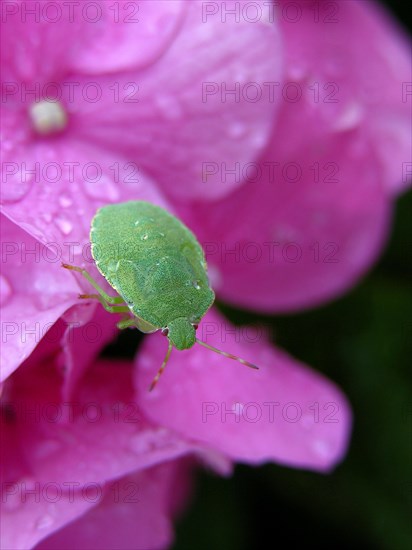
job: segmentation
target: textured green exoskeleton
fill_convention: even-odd
[[[169,340],[169,348],[165,359],[150,388],[154,387],[165,367],[173,346],[179,350],[191,348],[195,342],[254,368],[258,368],[237,357],[214,348],[196,338],[197,325],[214,302],[215,294],[209,286],[203,249],[191,231],[175,217],[163,209],[148,202],[134,201],[101,207],[92,220],[90,236],[93,257],[100,272],[117,292],[118,296],[108,296],[84,269],[63,264],[63,267],[81,272],[99,293],[82,295],[81,298],[97,298],[108,311],[126,314],[118,324],[119,328],[136,327],[147,334],[161,329]]]

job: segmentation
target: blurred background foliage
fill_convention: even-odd
[[[350,399],[354,414],[354,427],[348,455],[332,474],[326,475],[269,464],[258,468],[238,464],[233,476],[227,480],[198,469],[192,501],[176,527],[176,540],[173,550],[246,550],[273,547],[283,548],[285,543],[307,547],[343,549],[348,548],[408,550],[412,547],[412,390],[410,371],[412,352],[411,324],[412,300],[412,192],[397,201],[392,232],[385,253],[358,286],[341,298],[326,306],[299,314],[271,317],[275,338],[278,345],[300,360],[312,366],[340,385]],[[220,308],[233,323],[267,323],[268,318],[239,311],[220,304]],[[388,8],[407,26],[407,2],[387,1]]]

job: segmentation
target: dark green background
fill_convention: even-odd
[[[412,192],[398,200],[390,241],[378,264],[360,284],[343,298],[327,306],[306,313],[273,317],[278,344],[296,357],[313,366],[339,384],[349,397],[354,411],[354,429],[349,452],[345,461],[330,476],[290,469],[272,464],[257,468],[239,465],[232,478],[224,479],[199,470],[192,502],[177,525],[176,542],[172,550],[244,550],[285,547],[284,540],[289,544],[321,548],[410,549],[412,545],[412,386],[409,372],[412,354],[411,320],[412,304],[412,220]],[[230,319],[236,322],[257,322],[260,317],[221,308]],[[389,7],[405,25],[408,2],[390,2]]]

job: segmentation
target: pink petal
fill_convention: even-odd
[[[93,104],[84,101],[78,105],[79,115],[75,133],[136,160],[161,186],[170,197],[187,200],[216,198],[226,195],[241,184],[241,180],[231,176],[224,185],[215,169],[223,164],[232,167],[237,162],[246,162],[253,159],[265,145],[277,106],[271,97],[268,82],[280,81],[282,55],[277,27],[263,19],[268,13],[268,3],[254,2],[263,13],[261,20],[252,24],[241,17],[239,22],[232,16],[223,21],[221,12],[206,17],[204,2],[191,2],[186,4],[188,12],[179,33],[168,49],[156,63],[139,72],[98,79],[99,86],[105,93],[101,101]],[[240,2],[225,2],[225,9],[240,9]],[[79,89],[83,89],[89,78],[78,79]]]
[[[90,303],[83,305],[77,305],[62,316],[67,327],[60,342],[63,348],[63,354],[61,358],[64,365],[64,384],[62,388],[62,401],[69,401],[72,397],[77,384],[88,367],[92,364],[103,347],[115,338],[118,333],[116,322],[120,320],[120,316],[111,314],[105,311],[99,303],[94,304]]]
[[[103,1],[99,1],[83,6],[79,3],[40,1],[33,5],[19,0],[15,2],[5,2],[2,11],[2,76],[8,84],[24,81],[31,84],[27,89],[53,82],[62,75],[79,71],[90,74],[100,74],[110,71],[127,70],[148,65],[161,55],[178,30],[185,12],[183,0],[162,0],[155,2],[134,3],[122,0],[113,4]]]
[[[90,259],[89,240],[90,222],[98,207],[108,203],[130,200],[145,200],[162,205],[166,204],[153,182],[144,175],[137,164],[76,139],[69,130],[56,138],[33,138],[23,114],[6,112],[6,132],[10,141],[4,159],[3,167],[7,166],[8,171],[3,174],[2,197],[4,213],[32,235],[45,243],[57,243],[64,252],[66,259],[71,257],[70,264],[77,258]]]
[[[251,173],[251,180],[235,194],[210,206],[199,205],[181,213],[203,243],[216,290],[220,298],[235,304],[263,311],[288,311],[316,305],[335,297],[354,285],[376,259],[382,248],[387,235],[391,206],[382,185],[382,175],[378,159],[357,130],[329,137],[328,142],[316,141],[311,145],[303,145],[292,152],[278,154],[276,134],[264,156],[259,159]]]
[[[153,420],[178,432],[183,437],[210,445],[235,460],[256,464],[272,460],[290,466],[327,471],[342,459],[347,447],[351,421],[351,412],[346,399],[338,388],[319,374],[269,345],[253,329],[247,337],[214,312],[207,314],[198,331],[199,338],[225,351],[236,354],[260,366],[260,370],[255,371],[196,345],[192,349],[182,352],[174,351],[163,377],[154,391],[148,394],[147,389],[163,358],[167,347],[165,338],[156,334],[148,337],[142,352],[137,356],[136,383],[140,397],[139,401],[146,415]],[[255,345],[244,343],[249,338]]]
[[[98,3],[84,11],[84,17],[89,20],[83,33],[73,45],[72,68],[76,71],[92,74],[100,74],[111,71],[127,70],[145,67],[156,60],[165,50],[179,29],[187,7],[182,0],[158,0],[154,2],[130,2],[125,0],[114,3],[104,1]]]
[[[283,0],[279,6],[279,19],[285,46],[286,82],[293,84],[288,91],[293,98],[294,87],[300,89],[301,99],[291,104],[283,96],[284,108],[293,107],[295,113],[284,124],[282,136],[291,147],[292,152],[301,138],[308,143],[316,137],[322,136],[326,140],[331,134],[358,127],[364,128],[366,140],[370,141],[378,154],[378,160],[382,165],[383,181],[390,193],[398,193],[411,182],[410,155],[412,144],[412,135],[410,129],[410,116],[412,92],[410,84],[411,74],[410,42],[405,33],[377,1],[327,3],[294,2],[295,12]]]
[[[56,484],[52,479],[46,489],[38,484],[30,478],[23,478],[17,483],[3,482],[3,488],[1,512],[2,517],[1,521],[2,525],[0,532],[0,543],[2,548],[14,548],[28,549],[33,548],[36,543],[73,520],[73,518],[80,516],[93,507],[93,503],[86,500],[80,491],[60,495],[58,485],[56,490]],[[44,489],[46,498],[39,497]],[[53,503],[57,496],[58,504]]]
[[[35,480],[44,483],[54,480],[60,483],[71,480],[83,484],[93,481],[101,483],[129,473],[185,454],[196,447],[186,443],[166,428],[162,428],[147,421],[139,406],[134,399],[130,378],[131,374],[130,364],[102,362],[88,369],[69,402],[61,400],[61,377],[53,363],[53,358],[49,358],[36,365],[29,361],[14,373],[5,386],[4,402],[14,411],[13,430],[24,445],[20,451],[30,474]],[[6,443],[3,450],[6,456],[18,452]]]
[[[2,326],[1,364],[1,380],[5,380],[28,356],[44,337],[48,346],[48,332],[65,310],[73,304],[76,294],[76,285],[72,277],[68,277],[66,271],[61,269],[59,255],[61,248],[54,246],[46,247],[7,218],[1,215],[2,239],[2,265],[1,288]]]
[[[131,378],[131,365],[120,362],[116,364],[101,362],[88,370],[70,401],[61,401],[61,376],[56,367],[53,356],[45,357],[39,353],[40,343],[33,357],[43,360],[38,364],[31,358],[10,377],[4,385],[2,399],[2,441],[0,462],[2,470],[1,475],[5,496],[1,501],[7,514],[9,530],[4,535],[10,543],[6,547],[30,547],[39,540],[80,515],[97,501],[84,501],[83,490],[93,484],[103,489],[106,483],[134,472],[192,452],[202,454],[202,446],[185,442],[171,431],[154,425],[147,421],[134,399]],[[39,488],[40,496],[28,495],[26,500],[25,492],[33,488]],[[61,493],[61,498],[51,502],[56,492]]]
[[[171,522],[169,502],[174,499],[177,486],[188,483],[188,471],[184,462],[176,460],[144,471],[126,476],[106,486],[103,500],[96,506],[80,518],[49,537],[36,546],[36,550],[46,550],[82,548],[93,550],[112,548],[128,550],[132,548],[140,548],[157,550],[170,547],[173,539],[173,528]]]
[[[69,12],[68,6],[63,3],[39,1],[35,3],[18,0],[13,2],[2,2],[1,62],[3,82],[9,85],[17,85],[19,94],[30,95],[30,91],[36,90],[36,86],[42,86],[46,83],[57,79],[67,71],[70,64],[71,50],[70,45],[84,29],[85,19],[81,17],[71,18]]]

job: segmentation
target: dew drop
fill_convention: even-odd
[[[291,59],[288,64],[287,71],[287,76],[289,80],[294,81],[300,81],[304,80],[307,75],[307,68],[301,64],[301,60],[297,58],[298,59]],[[275,89],[275,93],[279,89],[278,85]]]
[[[321,458],[325,458],[323,459],[329,458],[331,453],[331,449],[329,443],[325,441],[319,440],[315,440],[312,445],[312,447],[313,451]]]
[[[12,288],[7,278],[2,274],[0,274],[0,305],[3,307],[7,302],[10,298],[12,293]]]
[[[60,441],[54,439],[50,439],[42,442],[38,447],[35,452],[37,459],[43,459],[55,453],[61,449],[61,445]]]
[[[2,143],[2,148],[3,152],[5,152],[9,151],[13,149],[13,143],[11,141],[7,141],[3,140]]]
[[[232,411],[239,417],[241,416],[244,408],[244,404],[240,402],[236,402],[232,404]]]
[[[2,503],[4,510],[10,512],[14,512],[19,509],[22,503],[21,492],[21,486],[18,481],[15,485],[8,485],[8,492],[4,492],[2,499]],[[16,491],[13,490],[16,488]]]
[[[235,138],[239,138],[245,135],[247,130],[246,126],[244,123],[240,122],[234,122],[228,126],[228,128],[227,132],[229,137]]]
[[[250,142],[252,147],[256,148],[260,148],[264,146],[266,142],[266,136],[260,131],[258,132],[254,132],[251,137]]]
[[[25,196],[28,192],[30,188],[35,176],[27,174],[27,176],[23,176],[23,172],[20,170],[14,174],[10,174],[9,177],[5,176],[6,181],[7,185],[3,185],[2,192],[2,202],[6,204],[9,203],[15,203],[21,201]]]
[[[94,178],[89,180],[86,179],[84,184],[85,190],[89,197],[100,200],[104,199],[110,202],[114,202],[118,201],[120,195],[117,187],[109,177],[104,174],[99,173],[100,167],[97,167],[96,170],[90,171],[89,178]],[[97,177],[97,181],[93,180]]]
[[[70,207],[73,203],[73,202],[72,198],[68,195],[67,195],[64,194],[59,197],[59,203],[61,207],[66,208]]]
[[[149,441],[148,440],[143,433],[139,433],[135,435],[134,435],[129,439],[129,443],[131,450],[138,454],[143,454],[149,451],[150,449]]]
[[[146,234],[144,234],[141,238],[142,241],[146,241],[148,239],[148,235]]]
[[[223,283],[223,277],[221,272],[217,266],[209,263],[208,268],[208,276],[210,283],[211,287],[215,290],[219,290],[220,289]]]
[[[71,222],[70,221],[66,219],[61,217],[57,217],[54,221],[57,226],[61,232],[65,235],[69,235],[72,231],[73,230],[73,226]]]
[[[165,444],[165,437],[168,433],[165,428],[159,428],[157,429],[148,430],[144,432],[140,432],[132,436],[129,441],[131,449],[138,454],[142,454],[155,451],[164,448]]]
[[[47,514],[42,516],[37,520],[35,525],[36,529],[41,530],[47,529],[52,526],[54,522],[54,518],[51,515]]]
[[[182,117],[182,108],[178,102],[173,96],[169,95],[157,95],[155,99],[156,104],[161,113],[166,119],[171,120],[176,120]]]
[[[120,263],[118,259],[117,261],[110,261],[108,264],[108,271],[114,273],[118,271]]]
[[[362,109],[359,104],[355,103],[349,103],[346,107],[341,114],[337,119],[334,125],[334,128],[339,131],[346,131],[354,128],[360,123],[363,116]]]
[[[301,426],[305,429],[308,430],[313,427],[314,423],[314,416],[309,414],[305,414],[307,415],[303,415],[300,421]]]

